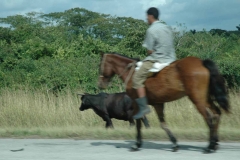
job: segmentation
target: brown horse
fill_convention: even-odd
[[[221,114],[220,107],[228,113],[230,108],[228,98],[228,93],[224,79],[220,74],[214,62],[210,60],[204,60],[194,57],[188,57],[174,62],[156,74],[148,78],[145,83],[146,90],[148,101],[148,103],[154,107],[160,121],[162,129],[165,130],[173,144],[173,152],[178,150],[177,140],[168,128],[164,119],[164,103],[176,100],[186,96],[194,103],[199,112],[205,120],[210,130],[210,145],[204,150],[208,153],[217,149],[218,143],[218,127]],[[103,89],[107,87],[112,77],[116,74],[125,82],[127,94],[133,99],[138,98],[135,89],[132,89],[132,82],[131,80],[137,60],[133,59],[114,53],[102,54],[100,69],[99,87]],[[137,142],[132,148],[133,150],[137,150],[142,146],[141,125],[140,120],[137,120]],[[136,103],[134,103],[135,114],[138,108]]]

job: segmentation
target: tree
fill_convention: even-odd
[[[193,34],[197,33],[196,32],[196,30],[194,29],[189,31]]]
[[[239,30],[237,31],[240,31],[240,24],[237,26],[235,27]]]

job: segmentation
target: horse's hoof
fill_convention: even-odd
[[[214,153],[215,151],[215,150],[207,148],[203,150],[203,153],[206,154]]]
[[[212,151],[208,148],[204,149],[203,148],[203,153],[206,154],[212,153],[210,152]]]
[[[219,144],[216,142],[217,143],[213,143],[209,145],[209,148],[208,146],[205,150],[204,148],[204,153],[207,154],[217,152],[215,151],[219,148]]]
[[[217,142],[214,148],[215,151],[219,149],[219,144]]]
[[[130,150],[133,151],[139,151],[139,147],[135,144],[133,146],[132,145]]]
[[[179,146],[177,145],[172,147],[172,152],[177,152],[179,148]]]

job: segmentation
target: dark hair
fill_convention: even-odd
[[[156,19],[160,18],[159,17],[159,12],[157,8],[153,7],[152,7],[148,9],[147,12],[148,15],[151,15]]]

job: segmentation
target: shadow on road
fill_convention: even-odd
[[[144,145],[140,148],[147,149],[152,149],[165,150],[169,150],[170,152],[172,145],[170,144],[162,144],[151,142],[144,141],[143,144]],[[117,148],[123,148],[130,149],[130,148],[134,143],[135,145],[135,141],[124,141],[128,143],[122,143],[106,142],[94,142],[90,144],[94,146],[108,145],[115,146]],[[203,149],[203,147],[199,147],[188,145],[179,145],[179,150],[180,150],[197,151],[199,151],[197,150],[202,151]]]

